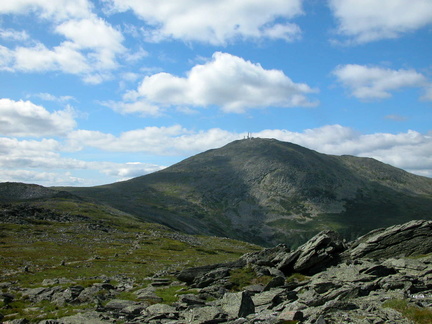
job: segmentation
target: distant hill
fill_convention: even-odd
[[[25,201],[29,201],[42,199],[57,198],[65,198],[76,199],[80,200],[82,199],[68,192],[48,188],[38,185],[13,182],[7,182],[3,183],[0,183],[0,203],[14,202]]]
[[[201,153],[163,170],[127,181],[89,188],[61,188],[76,195],[103,203],[146,220],[159,223],[184,232],[230,237],[267,246],[282,243],[297,246],[322,229],[336,229],[348,239],[352,239],[373,229],[401,223],[414,219],[432,219],[432,179],[411,174],[402,170],[369,158],[325,155],[294,144],[271,139],[252,138],[233,142],[221,148]]]

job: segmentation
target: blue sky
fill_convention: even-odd
[[[0,2],[0,181],[14,181],[53,186],[69,185],[90,186],[120,181],[159,170],[205,150],[220,147],[249,133],[256,137],[274,138],[295,143],[327,154],[367,156],[424,176],[432,177],[432,2],[428,0],[187,0],[17,0]]]

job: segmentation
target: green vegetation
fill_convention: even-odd
[[[427,324],[432,323],[432,310],[428,308],[421,308],[415,305],[409,304],[407,300],[397,299],[393,299],[386,301],[382,306],[394,309],[401,313],[402,315],[418,324]]]
[[[184,286],[171,286],[167,287],[161,288],[155,291],[155,294],[159,297],[163,299],[163,303],[170,304],[171,304],[177,301],[180,295],[189,294],[195,294],[198,292],[195,290],[191,289],[187,289],[186,290]]]
[[[93,278],[107,274],[112,277],[118,275],[134,278],[139,281],[161,270],[174,270],[189,266],[195,266],[234,260],[244,253],[259,250],[259,247],[246,243],[228,239],[220,239],[215,237],[191,236],[175,232],[161,225],[142,222],[131,216],[112,209],[85,202],[52,199],[47,201],[32,203],[39,208],[45,208],[54,214],[53,218],[62,216],[75,217],[72,221],[58,221],[46,219],[42,222],[34,222],[38,217],[30,217],[31,223],[0,223],[0,281],[16,281],[20,285],[26,287],[37,287],[44,279],[59,278],[75,279]],[[24,218],[29,217],[20,214]]]
[[[299,273],[295,273],[286,278],[286,282],[288,283],[295,282],[301,282],[309,280],[310,277],[307,276]]]
[[[0,302],[0,309],[3,316],[9,320],[19,319],[23,317],[32,322],[37,322],[46,319],[58,318],[76,314],[78,312],[87,309],[94,309],[95,304],[77,305],[66,304],[60,307],[52,303],[45,300],[37,303],[34,303],[25,298],[21,298],[5,305],[3,302]]]
[[[240,291],[246,286],[254,284],[261,284],[265,285],[271,281],[272,277],[268,276],[257,276],[255,272],[252,268],[247,266],[243,268],[237,269],[230,271],[230,281],[232,285],[232,291]]]

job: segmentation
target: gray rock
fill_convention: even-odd
[[[278,276],[280,277],[275,277],[265,286],[264,291],[269,291],[270,289],[283,286],[285,283],[285,279],[286,278]]]
[[[39,288],[25,289],[22,294],[24,296],[22,297],[28,298],[31,300],[38,298],[36,297],[38,296],[49,291],[49,289],[44,287],[37,287]]]
[[[237,293],[227,293],[223,296],[221,304],[221,308],[232,318],[244,317],[255,312],[255,307],[254,303],[249,295],[245,292],[241,292]]]
[[[169,318],[173,319],[174,318],[178,318],[178,312],[175,307],[165,304],[155,304],[146,308],[147,317],[148,316],[152,318],[152,319],[161,318]]]
[[[278,317],[277,317],[279,321],[302,321],[303,319],[303,312],[300,311],[284,310],[283,311],[279,313]]]
[[[336,264],[339,260],[339,253],[345,250],[345,245],[341,237],[336,232],[330,231],[322,231],[299,248],[300,253],[293,267],[293,271],[296,272],[312,274],[320,271],[331,265]]]
[[[282,296],[286,293],[285,289],[281,288],[276,288],[255,295],[253,296],[252,297],[253,302],[256,307],[266,305],[270,308],[283,301],[283,297]]]
[[[133,301],[127,300],[114,299],[114,300],[109,301],[105,306],[106,309],[111,310],[120,311],[127,307],[134,306],[138,305],[138,303]]]
[[[375,259],[426,254],[432,252],[432,221],[419,220],[415,220],[404,224],[392,226],[388,228],[379,229],[371,232],[357,239],[347,251],[342,255],[346,258],[356,259],[361,258],[375,258]]]
[[[13,320],[5,322],[3,323],[5,324],[26,324],[30,322],[26,319],[15,319],[17,320]]]
[[[136,296],[137,294],[137,299],[150,302],[151,303],[160,303],[164,300],[163,299],[155,294],[155,290],[157,290],[152,286],[145,288],[136,291],[135,294]]]
[[[277,268],[285,274],[295,273],[296,272],[308,274],[314,274],[319,272],[330,266],[338,263],[340,253],[344,251],[346,248],[345,244],[341,237],[335,232],[331,231],[322,231],[316,235],[307,242],[301,246],[295,251],[288,254],[278,263]]]
[[[184,294],[179,296],[179,303],[183,303],[187,305],[188,306],[192,306],[201,305],[199,306],[205,305],[205,300],[199,298],[199,296],[192,294]]]
[[[260,293],[264,291],[265,286],[261,284],[256,284],[252,285],[249,285],[244,287],[243,290],[249,292],[253,294]]]
[[[206,273],[199,277],[195,278],[194,282],[193,287],[202,288],[207,287],[213,285],[218,281],[220,280],[228,277],[230,273],[230,269],[226,267],[221,266]]]
[[[64,317],[57,320],[48,320],[39,323],[42,324],[103,324],[112,323],[112,320],[108,321],[105,319],[103,319],[103,316],[97,312],[93,311],[92,312],[82,313],[77,314],[72,316]]]
[[[152,286],[157,287],[163,286],[167,286],[171,284],[171,280],[170,279],[162,278],[154,278],[151,284]]]
[[[227,315],[221,308],[212,306],[204,306],[206,307],[194,308],[189,310],[184,313],[186,323],[195,324],[206,324],[215,323],[226,322]]]
[[[177,279],[188,284],[192,284],[194,282],[198,280],[204,275],[214,270],[221,269],[236,269],[244,267],[246,265],[246,261],[242,259],[233,262],[216,264],[190,268],[184,269],[177,275]]]

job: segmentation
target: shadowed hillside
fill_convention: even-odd
[[[204,152],[156,173],[113,184],[89,188],[62,188],[74,194],[99,201],[149,221],[154,221],[185,232],[225,236],[265,245],[270,245],[281,242],[296,246],[322,229],[335,229],[350,239],[375,228],[401,223],[413,219],[430,219],[432,206],[432,179],[414,175],[372,159],[349,156],[333,156],[319,153],[297,145],[272,139],[256,139],[237,140],[221,148]]]

